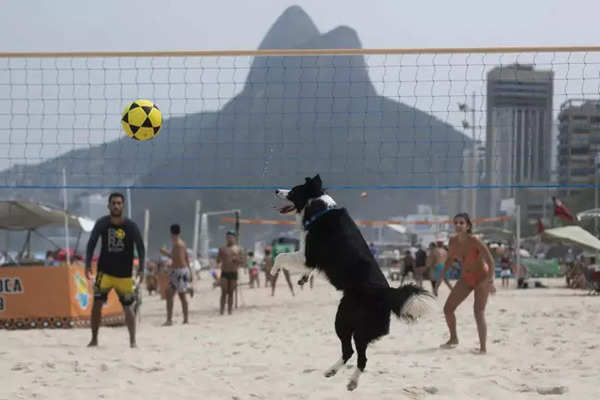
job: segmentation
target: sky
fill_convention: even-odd
[[[449,1],[353,0],[259,0],[179,1],[157,0],[114,0],[92,1],[70,0],[24,0],[4,2],[0,20],[0,52],[128,51],[179,50],[255,50],[273,23],[289,6],[301,6],[322,33],[345,24],[357,32],[364,48],[425,48],[523,46],[575,46],[598,45],[600,1],[588,0],[506,0],[502,1],[462,0]],[[485,115],[483,73],[473,69],[476,80],[473,87],[453,86],[459,95],[445,96],[450,91],[439,80],[435,85],[442,104],[433,104],[429,94],[434,90],[425,83],[420,86],[421,100],[410,98],[415,89],[408,84],[401,100],[431,113],[459,127],[463,116],[455,111],[456,100],[465,101],[472,92],[478,91],[478,123],[483,128]],[[554,92],[569,97],[588,92],[577,78],[571,82],[576,88],[562,87],[562,83],[574,76],[587,78],[593,97],[598,93],[598,62],[582,72],[574,65],[568,65],[569,72],[558,73]],[[113,101],[107,113],[116,117],[106,136],[93,138],[101,141],[116,138],[121,134],[118,119],[124,100]],[[378,68],[370,68],[371,77],[379,93],[389,97],[401,92],[393,82],[379,83]],[[36,123],[55,124],[46,120],[39,122],[0,116],[0,128],[23,125],[34,130]],[[41,97],[32,87],[4,87],[0,97],[19,96]],[[52,154],[67,151],[83,139],[73,137],[58,149],[45,146]],[[15,153],[23,153],[14,143],[24,141],[22,137],[13,135],[9,140]],[[486,67],[512,61],[491,57],[485,60]],[[14,111],[23,106],[35,111],[36,105],[33,101],[21,106],[15,103],[9,106]],[[0,59],[0,81],[6,80],[6,70]],[[230,88],[229,99],[240,88],[239,84]],[[29,140],[34,140],[41,133],[30,130]],[[66,126],[75,126],[76,122],[63,117]],[[12,80],[16,82],[23,77],[13,71]],[[228,89],[223,84],[218,89],[222,97]],[[380,59],[371,59],[369,67],[376,67]],[[52,112],[51,102],[42,105],[47,112]],[[0,160],[0,170],[7,165],[13,161]],[[564,99],[560,97],[554,104],[555,111]],[[426,68],[419,72],[425,75],[433,73]],[[0,101],[0,109],[8,107],[8,103]],[[484,129],[479,129],[478,138],[483,139]],[[446,73],[438,67],[437,78]],[[78,105],[85,108],[89,102],[83,101]],[[219,101],[211,109],[216,109],[223,103]],[[34,145],[30,151],[41,154]],[[50,70],[56,66],[51,63],[46,65]],[[455,68],[455,73],[462,74],[461,69]],[[183,112],[194,112],[200,109],[190,109]],[[93,95],[82,93],[84,99]],[[75,111],[85,116],[87,111]],[[99,108],[97,99],[92,106]],[[86,132],[84,140],[91,140]],[[6,150],[1,142],[0,151]]]
[[[0,51],[118,51],[255,49],[273,22],[290,5],[300,5],[323,33],[341,25],[348,25],[356,30],[365,48],[468,47],[500,46],[597,45],[600,31],[598,20],[600,13],[600,2],[592,0],[506,0],[500,1],[464,0],[444,1],[422,0],[416,1],[382,0],[361,1],[353,0],[254,0],[250,1],[236,0],[203,1],[191,0],[114,0],[92,1],[70,0],[24,0],[4,2],[0,16]]]

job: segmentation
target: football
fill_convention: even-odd
[[[123,129],[128,136],[136,140],[145,141],[152,139],[159,133],[162,123],[162,114],[158,107],[152,102],[148,100],[140,100],[134,101],[126,106],[122,114],[121,122]]]

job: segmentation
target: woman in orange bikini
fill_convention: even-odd
[[[440,347],[445,348],[452,348],[458,346],[458,339],[456,329],[456,318],[454,313],[456,309],[473,290],[474,292],[474,313],[480,341],[479,354],[485,354],[487,350],[486,345],[487,330],[484,312],[489,292],[494,293],[494,260],[486,245],[472,234],[472,224],[467,213],[460,213],[453,218],[456,234],[450,239],[448,256],[443,268],[441,276],[445,274],[455,259],[459,260],[462,268],[461,277],[455,285],[447,299],[444,308],[444,312],[450,335],[449,341]],[[437,280],[436,288],[440,286],[441,280]]]

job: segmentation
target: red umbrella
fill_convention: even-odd
[[[56,260],[62,261],[66,261],[66,249],[60,249],[57,254],[56,256]],[[71,260],[80,259],[82,259],[80,255],[75,253],[74,249],[69,249],[69,255]]]
[[[60,249],[57,254],[56,257],[57,260],[62,261],[66,260],[66,249]],[[69,254],[71,258],[72,258],[74,254],[74,250],[69,250]]]

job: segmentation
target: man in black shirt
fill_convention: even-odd
[[[125,198],[121,193],[113,193],[109,196],[108,207],[110,214],[97,220],[88,241],[86,257],[86,277],[91,280],[91,261],[98,239],[101,238],[101,250],[97,266],[97,273],[94,288],[94,300],[91,317],[92,338],[89,347],[98,345],[97,335],[101,319],[102,305],[106,302],[109,291],[114,289],[118,295],[124,311],[126,324],[129,331],[131,347],[136,347],[135,332],[135,316],[131,306],[135,302],[134,284],[132,276],[134,252],[134,243],[137,250],[139,261],[139,283],[143,282],[145,249],[138,227],[134,222],[122,216]]]

